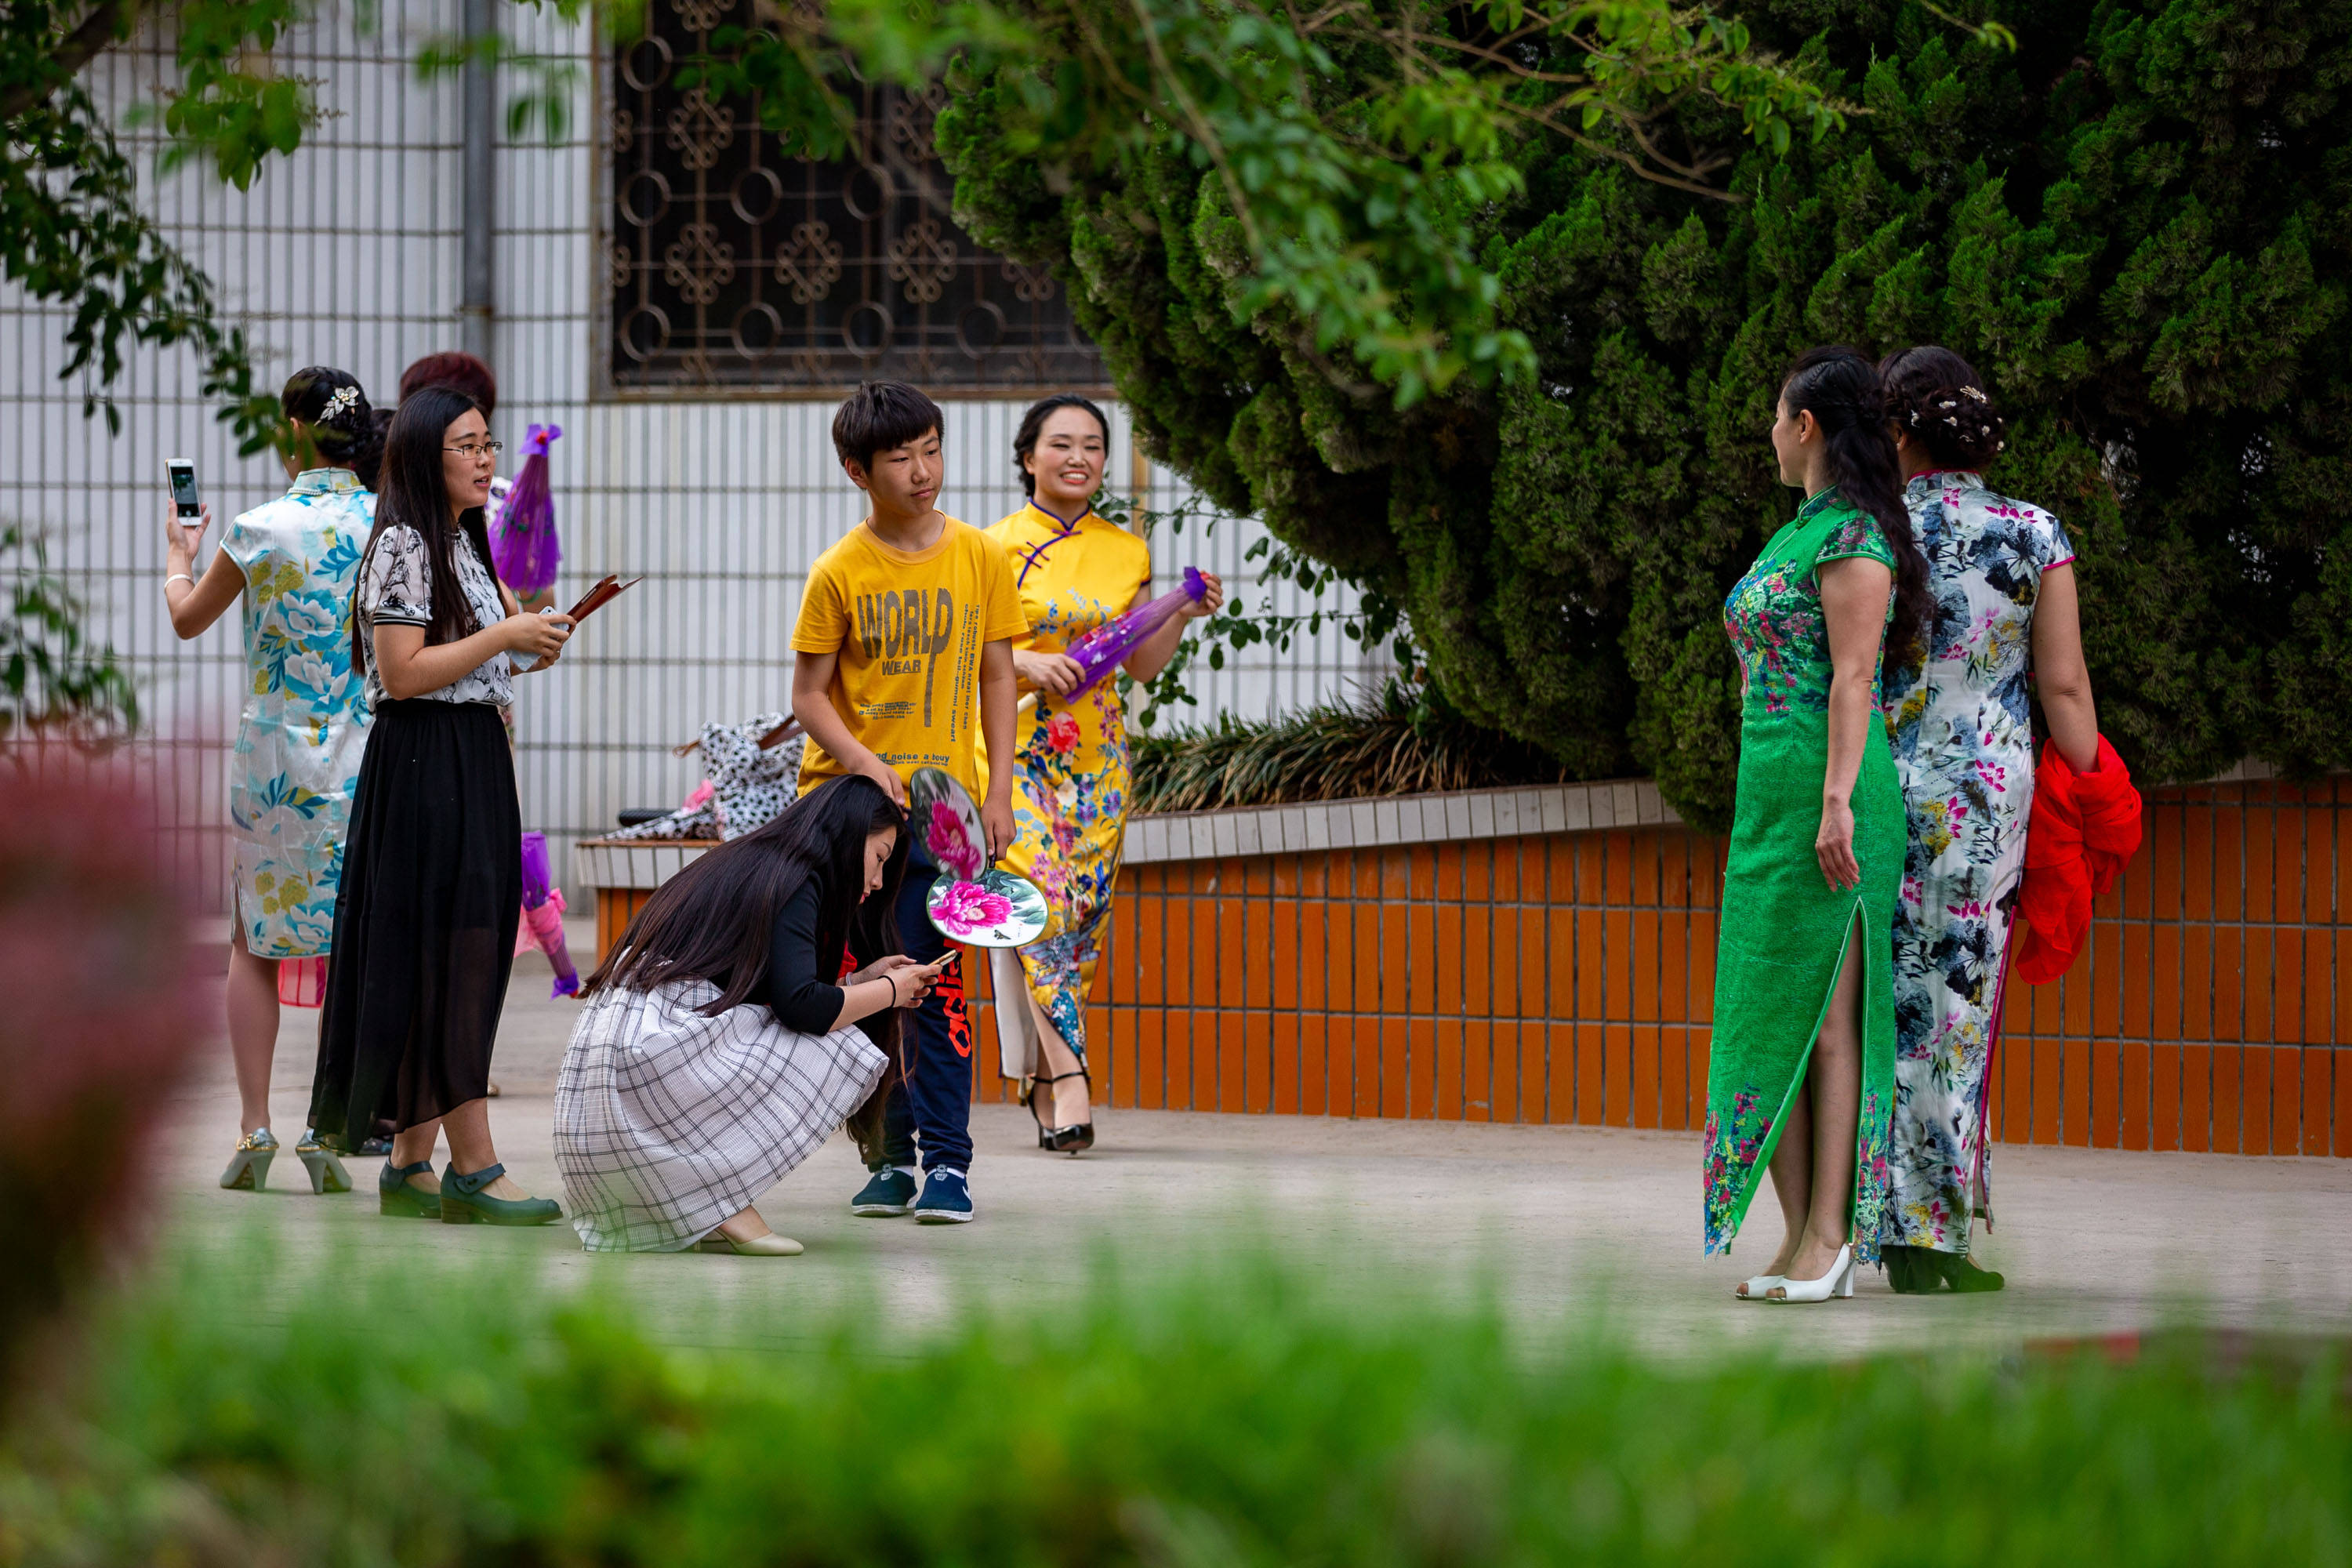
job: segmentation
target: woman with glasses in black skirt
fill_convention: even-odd
[[[310,1120],[327,1146],[351,1152],[383,1116],[398,1129],[378,1185],[383,1215],[531,1226],[561,1217],[554,1202],[531,1198],[506,1176],[491,1142],[486,1098],[491,1053],[511,967],[515,912],[521,903],[518,791],[499,710],[511,701],[511,673],[552,665],[570,633],[566,619],[523,613],[493,574],[483,518],[499,448],[476,400],[449,387],[428,387],[404,400],[387,435],[373,527],[361,564],[354,605],[354,663],[363,668],[374,722],[361,769],[338,897]],[[446,1131],[451,1159],[438,1180],[430,1164],[438,1135]]]

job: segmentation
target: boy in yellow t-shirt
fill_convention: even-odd
[[[793,636],[793,710],[810,738],[799,773],[802,793],[845,774],[866,775],[905,806],[907,777],[919,766],[939,766],[978,795],[980,746],[986,745],[988,785],[980,808],[992,858],[1014,838],[1012,800],[1015,679],[1010,642],[1028,631],[1004,552],[980,531],[937,510],[943,416],[932,400],[905,383],[866,383],[836,411],[832,436],[845,473],[869,499],[870,515],[813,564]],[[882,1154],[851,1208],[861,1216],[913,1213],[921,1223],[959,1223],[974,1217],[969,1188],[971,1041],[960,957],[929,922],[924,901],[937,868],[913,834],[897,916],[903,950],[919,963],[947,961],[938,984],[914,1011],[915,1058],[905,1093],[889,1100]],[[925,1179],[918,1200],[914,1163],[919,1136]]]

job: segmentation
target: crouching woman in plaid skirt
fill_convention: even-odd
[[[898,1054],[897,1012],[921,1002],[939,974],[898,952],[893,912],[908,858],[903,813],[873,781],[851,775],[818,787],[757,830],[707,853],[659,889],[583,987],[591,1001],[579,1018],[561,1070],[555,1101],[555,1150],[572,1221],[587,1250],[677,1251],[691,1247],[755,1256],[793,1256],[802,1245],[771,1231],[753,1203],[846,1121],[864,1143],[876,1141]]]

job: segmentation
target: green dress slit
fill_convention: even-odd
[[[1828,746],[1828,704],[1832,668],[1815,570],[1825,562],[1862,556],[1893,566],[1893,555],[1875,521],[1832,489],[1814,495],[1769,543],[1726,601],[1726,626],[1746,676],[1735,817],[1727,852],[1721,913],[1703,1166],[1706,1250],[1728,1252],[1767,1168],[1806,1069],[1858,919],[1864,1028],[1853,1218],[1857,1257],[1873,1260],[1888,1184],[1888,1131],[1894,1094],[1895,1037],[1891,926],[1906,847],[1905,807],[1873,679],[1874,714],[1852,799],[1861,887],[1841,890],[1828,887],[1814,854]]]

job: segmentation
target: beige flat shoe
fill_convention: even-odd
[[[772,1233],[750,1241],[738,1241],[720,1232],[715,1231],[697,1243],[698,1249],[705,1252],[730,1253],[740,1256],[773,1257],[795,1256],[804,1251],[802,1244],[792,1238]]]

